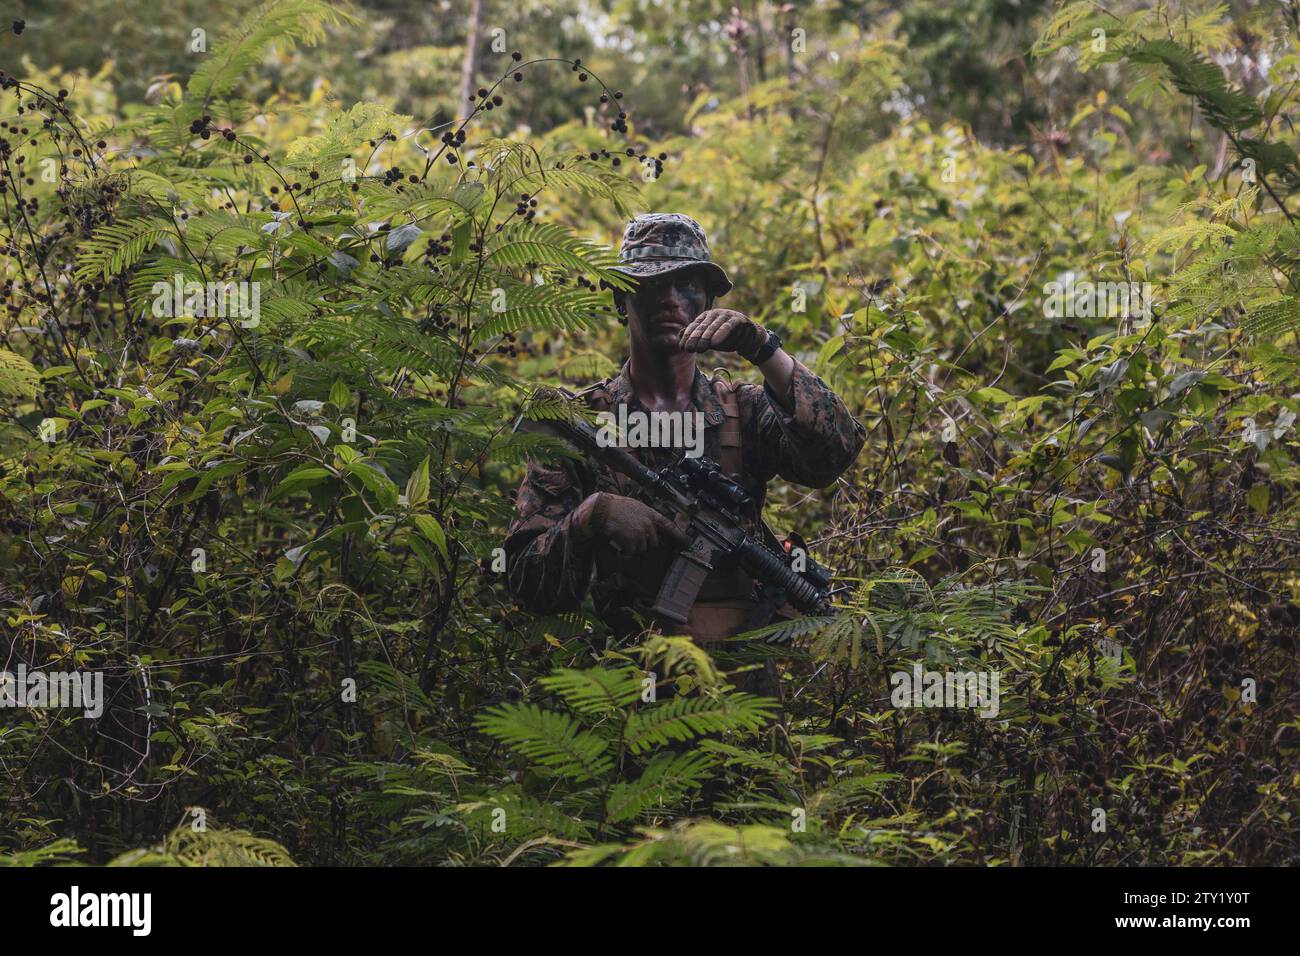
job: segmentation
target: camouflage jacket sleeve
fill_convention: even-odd
[[[587,483],[572,464],[547,465],[532,463],[518,492],[515,517],[509,526],[505,543],[508,582],[512,593],[523,607],[537,613],[552,613],[574,609],[580,605],[588,590],[593,572],[593,559],[590,547],[577,541],[572,528],[573,513],[589,492],[583,489]]]
[[[776,475],[806,487],[821,488],[830,484],[854,462],[865,441],[865,430],[826,383],[795,359],[791,388],[794,409],[787,414],[768,386],[742,386],[738,391],[744,436],[743,445],[746,472],[764,482]]]

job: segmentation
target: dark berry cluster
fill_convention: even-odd
[[[514,213],[528,220],[535,219],[537,202],[536,198],[532,198],[528,193],[522,193],[516,205]]]
[[[448,255],[451,251],[450,241],[451,239],[450,233],[444,232],[435,240],[430,240],[426,247],[423,257],[427,260]]]
[[[417,326],[418,330],[424,334],[435,334],[445,331],[452,321],[450,316],[441,305],[434,305],[429,315],[420,320]]]
[[[472,102],[477,99],[482,107],[487,110],[491,110],[502,105],[504,101],[502,96],[493,94],[489,99],[489,91],[485,88],[479,88],[476,94],[470,94],[469,99]]]
[[[518,357],[519,351],[516,345],[517,339],[515,333],[505,333],[503,341],[496,347],[495,351],[500,354],[512,357]]]
[[[210,138],[211,132],[209,128],[213,118],[207,114],[205,114],[199,118],[193,121],[190,125],[189,129],[192,134],[199,135],[205,140]]]

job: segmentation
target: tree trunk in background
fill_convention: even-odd
[[[458,110],[463,110],[467,116],[470,109],[468,105],[470,95],[475,92],[480,60],[479,43],[481,34],[483,14],[483,0],[473,0],[467,30],[466,47],[462,70]]]
[[[785,57],[787,78],[792,83],[799,78],[799,71],[796,62],[796,55],[793,42],[792,31],[798,24],[795,9],[789,9],[784,17],[778,12],[778,16],[780,24],[779,29],[781,44]]]
[[[762,17],[763,9],[762,3],[757,0],[752,5],[752,13],[755,29],[755,64],[757,80],[760,84],[766,81],[765,54],[766,40]]]

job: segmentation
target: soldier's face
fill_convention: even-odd
[[[701,270],[687,269],[655,277],[640,279],[634,292],[625,299],[632,336],[640,338],[655,351],[676,352],[678,337],[683,328],[707,309],[709,301],[705,276]]]

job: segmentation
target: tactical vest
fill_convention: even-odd
[[[717,645],[725,638],[746,629],[757,603],[753,596],[754,580],[735,564],[724,559],[707,578],[684,626],[671,624],[669,633],[687,633],[703,646]],[[607,558],[598,564],[597,572],[602,579],[628,596],[628,603],[645,613],[653,603],[673,555],[664,553],[630,556],[610,552]],[[718,427],[718,462],[722,471],[744,485],[742,437],[739,403],[736,393],[737,384],[714,378],[710,383],[726,417]],[[581,392],[580,396],[598,410],[610,410],[612,406],[602,383]],[[610,473],[619,494],[639,499],[638,489],[632,481],[621,474]],[[756,531],[764,531],[759,521]]]

